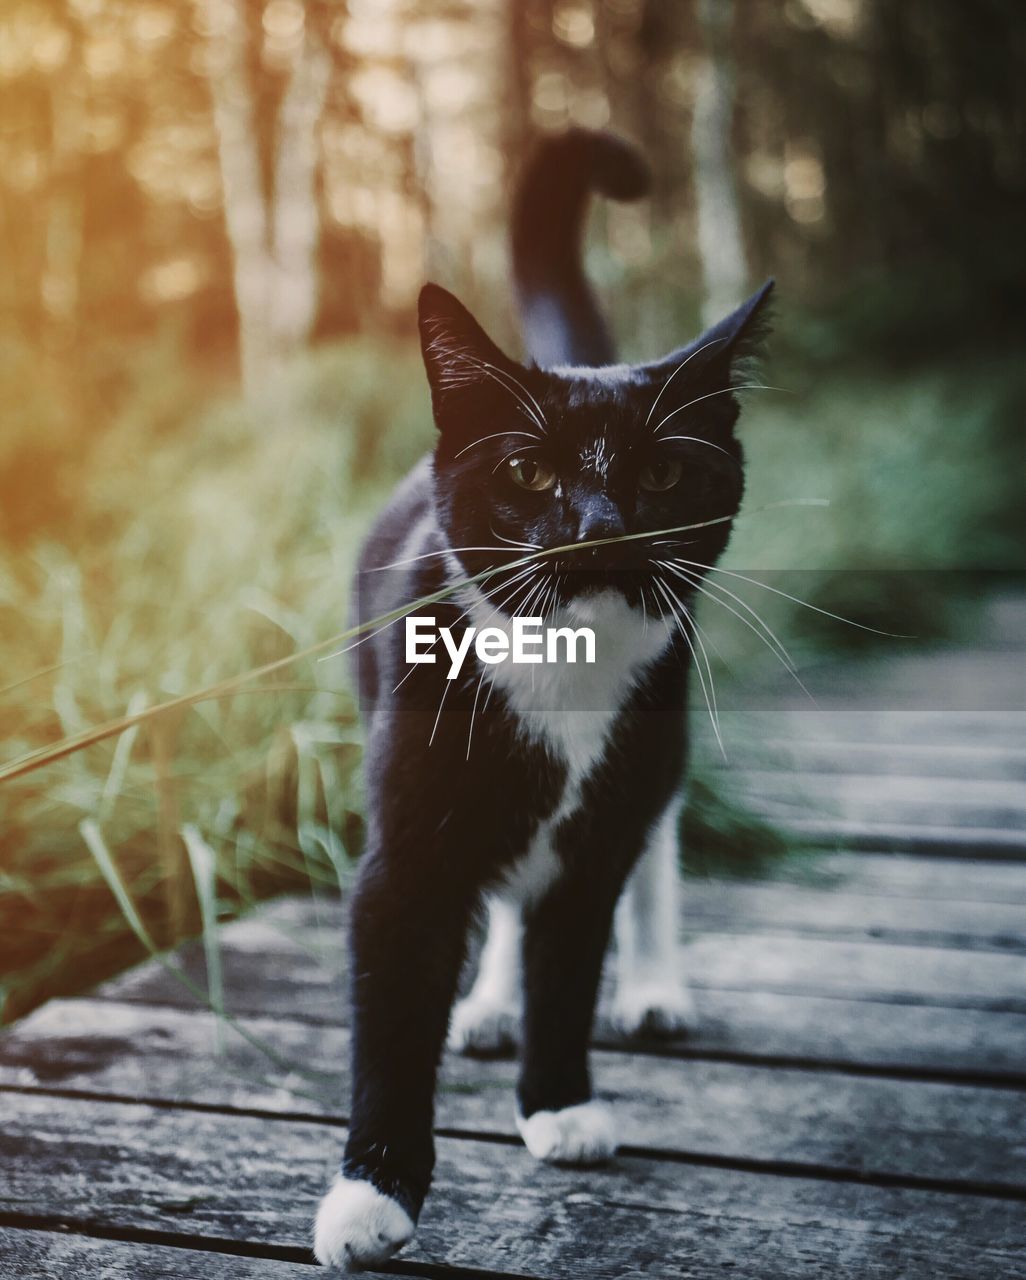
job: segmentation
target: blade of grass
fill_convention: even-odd
[[[101,794],[98,806],[98,820],[101,826],[108,820],[113,806],[122,790],[131,754],[138,733],[139,725],[133,725],[120,737],[116,745],[110,769]],[[129,717],[137,715],[145,709],[147,698],[144,691],[138,690],[132,696],[125,711]]]
[[[152,958],[217,1017],[265,1056],[280,1070],[298,1073],[312,1079],[335,1080],[333,1073],[313,1071],[303,1065],[284,1058],[259,1037],[252,1033],[233,1016],[223,1011],[219,1012],[211,1006],[207,993],[186,974],[171,963],[164,952],[159,951],[137,910],[117,870],[103,835],[94,819],[88,818],[79,823],[79,831],[132,932]]]
[[[141,944],[155,959],[160,955],[155,943],[137,910],[116,868],[100,828],[94,819],[88,818],[79,822],[79,831],[103,878],[116,900],[124,918]]]
[[[180,833],[185,845],[200,907],[203,946],[206,965],[209,1003],[217,1015],[216,1030],[216,1051],[221,1054],[224,1048],[223,1038],[224,990],[218,919],[216,879],[216,855],[194,824],[184,824]]]
[[[0,697],[16,690],[48,675],[60,671],[74,663],[82,661],[88,655],[84,654],[48,666],[31,674],[4,686],[0,687]]]
[[[398,621],[419,609],[442,601],[463,588],[536,561],[581,549],[668,535],[743,519],[765,511],[792,506],[828,505],[824,499],[796,499],[771,503],[744,513],[727,515],[691,524],[569,544],[532,553],[499,568],[489,568],[468,578],[460,580],[426,596],[290,654],[193,692],[175,697],[132,716],[126,716],[69,737],[21,757],[0,768],[0,782],[11,781],[123,732],[128,728],[172,711],[186,708],[199,702],[221,697],[241,686],[261,677],[284,669],[305,659],[317,656],[323,661],[343,653],[336,646]]]

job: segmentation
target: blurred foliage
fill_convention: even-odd
[[[751,392],[743,421],[751,485],[727,564],[746,573],[800,571],[796,594],[886,629],[925,637],[951,627],[951,591],[924,571],[1021,567],[1022,306],[1026,11],[1018,0],[721,0],[727,39],[714,51],[699,4],[656,0],[451,0],[440,7],[417,0],[9,0],[0,11],[0,360],[0,732],[4,761],[81,729],[289,653],[345,627],[347,579],[362,530],[394,481],[431,440],[427,400],[412,336],[414,292],[427,275],[458,289],[502,341],[516,345],[505,248],[510,184],[535,133],[574,124],[613,128],[641,142],[657,174],[651,201],[594,211],[589,264],[630,357],[655,358],[698,331],[703,272],[695,234],[700,173],[690,138],[711,70],[735,87],[728,128],[748,273],[778,276],[780,304],[770,380],[791,392]],[[344,882],[361,836],[357,727],[342,661],[302,663],[261,686],[160,719],[0,788],[0,979],[7,1018],[50,993],[87,985],[140,952],[97,851],[96,833],[159,946],[201,926],[184,826],[213,851],[219,907],[226,915],[280,887]],[[277,160],[309,145],[313,172],[313,351],[289,359],[258,395],[238,397],[241,227],[290,223]],[[696,866],[752,865],[777,843],[702,762],[687,834]],[[797,655],[866,637],[751,586],[748,598]],[[707,608],[702,622],[728,661],[746,672],[773,660],[723,609]],[[320,115],[286,128],[290,91],[312,48],[331,62]],[[225,174],[255,158],[256,180],[242,197]],[[772,502],[829,498],[829,508],[758,509]],[[259,299],[248,320],[274,317]]]
[[[106,431],[48,472],[48,484],[75,501],[0,557],[0,616],[6,687],[0,693],[4,761],[78,731],[296,651],[346,627],[348,577],[363,530],[395,480],[432,441],[419,355],[412,344],[355,339],[300,360],[265,414],[231,396],[208,397],[200,409],[170,341],[149,348]],[[304,662],[232,696],[168,716],[13,782],[3,783],[4,854],[0,877],[0,956],[8,1018],[51,992],[88,984],[140,952],[79,827],[94,820],[151,932],[163,944],[199,928],[198,905],[179,831],[191,823],[215,853],[220,910],[227,915],[275,889],[345,883],[362,831],[357,768],[360,738],[344,659]],[[849,570],[946,568],[1012,562],[1017,543],[1001,530],[1021,517],[1015,481],[1018,446],[1005,420],[1019,366],[986,361],[906,378],[836,376],[786,395],[752,393],[743,421],[751,475],[746,509],[725,564],[742,572],[801,569],[796,593],[846,612]],[[781,845],[700,757],[696,802],[688,816],[689,866],[754,870]],[[799,656],[849,639],[850,629],[733,582]],[[747,668],[772,657],[724,611],[707,607],[701,621],[727,662]],[[767,503],[808,496],[828,497],[831,507],[761,510]],[[918,576],[901,571],[900,623],[918,606],[906,586]],[[964,436],[973,446],[952,456],[951,439]],[[944,626],[935,601],[928,613],[934,632]],[[865,620],[881,621],[874,598]]]

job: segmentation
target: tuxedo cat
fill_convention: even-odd
[[[590,1091],[588,1045],[604,955],[615,920],[618,983],[613,1013],[627,1032],[684,1028],[692,1014],[676,951],[678,831],[686,751],[685,710],[690,672],[703,677],[690,611],[704,570],[722,554],[743,492],[742,453],[735,435],[739,366],[757,347],[771,283],[693,343],[652,364],[620,365],[582,272],[580,239],[589,193],[630,200],[646,191],[648,171],[632,147],[608,135],[577,131],[544,142],[524,176],[514,207],[514,273],[530,364],[508,359],[452,294],[430,284],[420,294],[420,331],[437,432],[437,448],[401,484],[362,549],[356,596],[358,619],[370,620],[461,583],[449,595],[415,611],[442,626],[509,626],[517,614],[595,631],[595,663],[486,664],[471,654],[453,681],[446,662],[409,665],[401,622],[375,630],[354,650],[366,736],[368,843],[352,905],[353,1073],[351,1123],[340,1175],[321,1204],[314,1234],[318,1260],[350,1269],[383,1261],[410,1239],[431,1179],[433,1098],[437,1065],[446,1037],[456,1050],[493,1050],[518,1039],[521,1059],[515,1114],[525,1145],[540,1160],[591,1164],[614,1154],[614,1118]],[[471,925],[481,910],[489,922],[477,980],[450,1018]]]

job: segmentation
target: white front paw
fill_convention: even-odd
[[[453,1010],[448,1037],[448,1048],[459,1053],[499,1053],[514,1049],[517,1042],[520,1014],[516,1005],[482,997],[476,997],[472,994],[458,1003]]]
[[[681,981],[656,981],[641,983],[631,983],[618,988],[612,1006],[610,1019],[617,1031],[627,1036],[644,1035],[670,1035],[684,1032],[695,1026],[697,1019],[694,1001],[690,989]]]
[[[613,1114],[606,1105],[595,1100],[554,1111],[538,1111],[526,1119],[518,1113],[517,1124],[527,1149],[537,1159],[552,1163],[597,1164],[609,1159],[616,1151],[617,1143]]]
[[[337,1267],[346,1272],[383,1262],[400,1249],[413,1236],[415,1224],[397,1202],[379,1192],[369,1181],[338,1177],[324,1197],[317,1213],[314,1232],[314,1252],[321,1265]]]

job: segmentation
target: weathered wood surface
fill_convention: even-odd
[[[748,717],[732,767],[753,800],[792,814],[806,836],[891,852],[794,856],[760,882],[691,881],[679,962],[695,988],[700,1024],[685,1038],[627,1046],[600,1020],[594,1063],[595,1084],[617,1109],[625,1150],[606,1170],[577,1171],[537,1165],[520,1145],[512,1120],[514,1063],[444,1058],[438,1109],[439,1171],[415,1241],[385,1273],[443,1280],[710,1280],[730,1273],[751,1280],[1026,1280],[1026,696],[1016,627],[984,657],[947,654],[812,673],[820,708],[776,702]],[[224,1025],[166,967],[148,963],[83,999],[55,1001],[0,1038],[0,1276],[129,1280],[289,1280],[310,1272],[309,1222],[344,1140],[347,1098],[344,913],[335,899],[281,901],[221,931],[226,1003],[239,1025]],[[171,960],[202,991],[207,977],[200,946],[190,943]]]
[[[952,778],[1026,782],[1026,745],[1012,746],[979,745],[973,742],[940,743],[932,741],[917,742],[839,741],[776,737],[753,744],[731,744],[729,768],[757,768],[770,759],[779,770],[791,770],[805,774],[898,776],[920,778]]]
[[[519,1147],[512,1124],[512,1063],[446,1060],[438,1111],[443,1137],[439,1181],[408,1264],[532,1276],[714,1276],[743,1258],[749,1276],[1021,1276],[1026,1270],[1015,1251],[1026,1232],[1026,1117],[1021,1088],[977,1087],[988,1071],[1021,1087],[1026,1015],[958,1005],[1014,998],[1024,969],[1022,956],[958,950],[957,939],[986,924],[974,906],[997,907],[1005,930],[1017,922],[1003,914],[1026,889],[1006,867],[982,866],[973,887],[978,899],[958,918],[954,866],[946,863],[928,883],[952,931],[948,947],[834,941],[794,934],[775,956],[765,935],[709,933],[681,952],[684,960],[710,942],[721,986],[697,992],[704,1025],[691,1041],[660,1047],[660,1057],[606,1051],[596,1055],[596,1084],[616,1100],[628,1153],[610,1171],[586,1174],[538,1168]],[[0,1224],[38,1226],[40,1218],[165,1246],[178,1236],[207,1273],[206,1254],[237,1248],[269,1252],[266,1275],[304,1260],[310,1213],[342,1137],[345,1097],[340,907],[334,901],[283,902],[223,931],[228,998],[279,1062],[226,1028],[222,1058],[215,1053],[214,1022],[166,972],[150,965],[113,983],[97,999],[53,1002],[0,1043]],[[906,908],[919,908],[922,868],[911,861],[846,857],[824,860],[819,882],[901,890]],[[828,956],[829,996],[760,989],[768,982],[800,987],[810,964],[820,984]],[[865,981],[887,975],[888,998],[940,1001],[912,1008],[866,999]],[[778,883],[723,888],[740,900],[787,888]],[[962,1082],[920,1079],[941,1069],[967,1076]],[[185,964],[200,981],[204,972],[193,947]],[[136,1274],[165,1264],[145,1255]]]
[[[1000,644],[904,651],[831,661],[803,669],[802,676],[816,701],[805,699],[780,673],[756,692],[727,687],[721,700],[729,764],[720,767],[749,807],[806,843],[957,856],[973,852],[993,857],[1026,859],[1026,637],[1006,623]],[[700,713],[695,724],[708,736]],[[1002,616],[1021,618],[1022,608]],[[704,753],[718,764],[717,751]]]
[[[851,941],[786,934],[737,934],[708,931],[681,949],[682,968],[698,991],[753,991],[942,1006],[1026,1014],[1026,956],[934,946]],[[343,1004],[345,960],[341,909],[333,900],[323,900],[314,908],[289,902],[236,926],[225,958],[226,1006],[236,1014],[301,1013],[304,1018],[327,1022],[338,1021]],[[151,964],[108,984],[107,993],[117,998],[195,1008],[197,998],[165,969]],[[183,968],[193,982],[206,985],[201,949],[195,946],[185,952]]]
[[[1022,1201],[986,1196],[963,1196],[834,1179],[782,1176],[632,1156],[589,1174],[538,1165],[521,1147],[503,1142],[440,1138],[435,1184],[414,1242],[405,1255],[411,1263],[535,1277],[591,1278],[718,1276],[743,1260],[747,1277],[832,1277],[845,1274],[884,1278],[1026,1276],[1022,1245],[1026,1213]],[[65,1099],[57,1110],[49,1097],[0,1097],[0,1152],[8,1169],[0,1194],[0,1213],[14,1215],[27,1204],[58,1203],[67,1222],[101,1220],[119,1228],[289,1248],[306,1248],[310,1219],[343,1135],[312,1122],[183,1112],[128,1104]]]
[[[942,776],[922,778],[907,774],[880,774],[792,772],[768,768],[735,771],[735,779],[741,795],[756,808],[782,817],[820,814],[851,819],[859,818],[898,825],[964,826],[1026,832],[1026,782],[1015,780]]]
[[[989,826],[983,827],[886,822],[863,818],[852,819],[836,817],[783,815],[766,809],[765,819],[784,824],[791,839],[812,846],[830,846],[865,852],[891,851],[907,854],[927,854],[965,858],[975,856],[1026,861],[1026,835],[1019,831]]]
[[[1019,1090],[852,1076],[839,1072],[776,1068],[605,1051],[593,1055],[595,1087],[617,1107],[622,1142],[631,1148],[766,1164],[777,1162],[872,1176],[892,1176],[1021,1189],[1026,1198],[1026,1108]],[[206,1014],[99,1002],[69,1001],[51,1005],[9,1038],[0,1067],[0,1084],[171,1104],[260,1111],[276,1115],[316,1115],[340,1121],[348,1099],[348,1031],[281,1019],[247,1019],[245,1027],[263,1048],[225,1028],[223,1057],[215,1057],[215,1022]],[[444,1130],[517,1139],[513,1116],[514,1062],[465,1059],[448,1054],[443,1065],[436,1123]]]
[[[1021,752],[1026,744],[1026,709],[955,710],[944,707],[942,699],[936,709],[899,709],[859,704],[859,699],[838,707],[780,706],[779,701],[769,698],[763,708],[746,706],[743,724],[728,741],[728,755],[739,754],[764,743],[785,741],[800,744],[832,744],[865,743],[887,745],[898,748],[923,746],[957,748],[982,745],[990,752]]]
[[[1026,1015],[925,1006],[903,1008],[897,1018],[893,1004],[854,1000],[780,995],[771,992],[696,992],[699,1024],[686,1038],[662,1039],[649,1047],[664,1055],[776,1065],[826,1067],[866,1073],[911,1075],[932,1078],[976,1078],[1026,1084]],[[336,1017],[325,1022],[307,1018],[302,992],[297,990],[293,1009],[284,1008],[279,989],[273,990],[265,1011],[251,1009],[243,1017],[283,1018],[319,1028],[341,1024],[345,1010],[339,986],[331,983]],[[40,1068],[59,1082],[65,1070],[74,1071],[77,1058],[73,1041],[67,1045],[71,1061],[62,1066],[59,1044],[49,1060],[37,1058]],[[606,1046],[619,1047],[623,1040],[601,1024],[596,1039]],[[36,1025],[31,1021],[11,1035],[11,1049]],[[198,1009],[196,999],[190,995],[188,1009]],[[176,1009],[172,1003],[146,1007]]]
[[[1026,904],[1026,879],[1020,867],[984,859],[952,859],[888,854],[873,858],[843,853],[810,852],[787,860],[778,868],[770,868],[761,883],[798,883],[837,891],[838,895],[863,895],[961,903],[988,902]]]
[[[991,864],[958,867],[963,885],[968,876],[981,878],[978,893],[991,895],[982,901],[945,900],[942,875],[946,861],[919,859],[918,884],[937,895],[921,901],[892,892],[898,877],[888,877],[884,858],[878,861],[878,884],[865,874],[860,882],[844,871],[833,884],[819,859],[809,859],[808,875],[827,876],[828,888],[803,881],[806,861],[797,860],[791,877],[773,881],[690,879],[685,889],[682,928],[686,934],[783,931],[789,935],[922,943],[948,948],[1026,951],[1026,911],[1022,910],[1024,879],[1020,870],[1003,879]],[[342,916],[332,911],[330,903],[317,908],[308,900],[299,899],[279,905],[266,919],[297,939],[332,946],[340,935]],[[852,863],[839,856],[835,861],[847,869]],[[913,882],[908,893],[917,891]]]
[[[224,1280],[310,1280],[311,1271],[308,1265],[266,1259],[241,1257],[194,1248],[156,1245],[137,1240],[130,1243],[63,1233],[57,1230],[37,1231],[29,1229],[15,1230],[0,1227],[0,1264],[5,1280],[66,1280],[72,1277],[100,1277],[104,1280]],[[363,1272],[364,1280],[384,1280],[380,1273]],[[411,1270],[402,1274],[417,1280],[418,1273]]]

